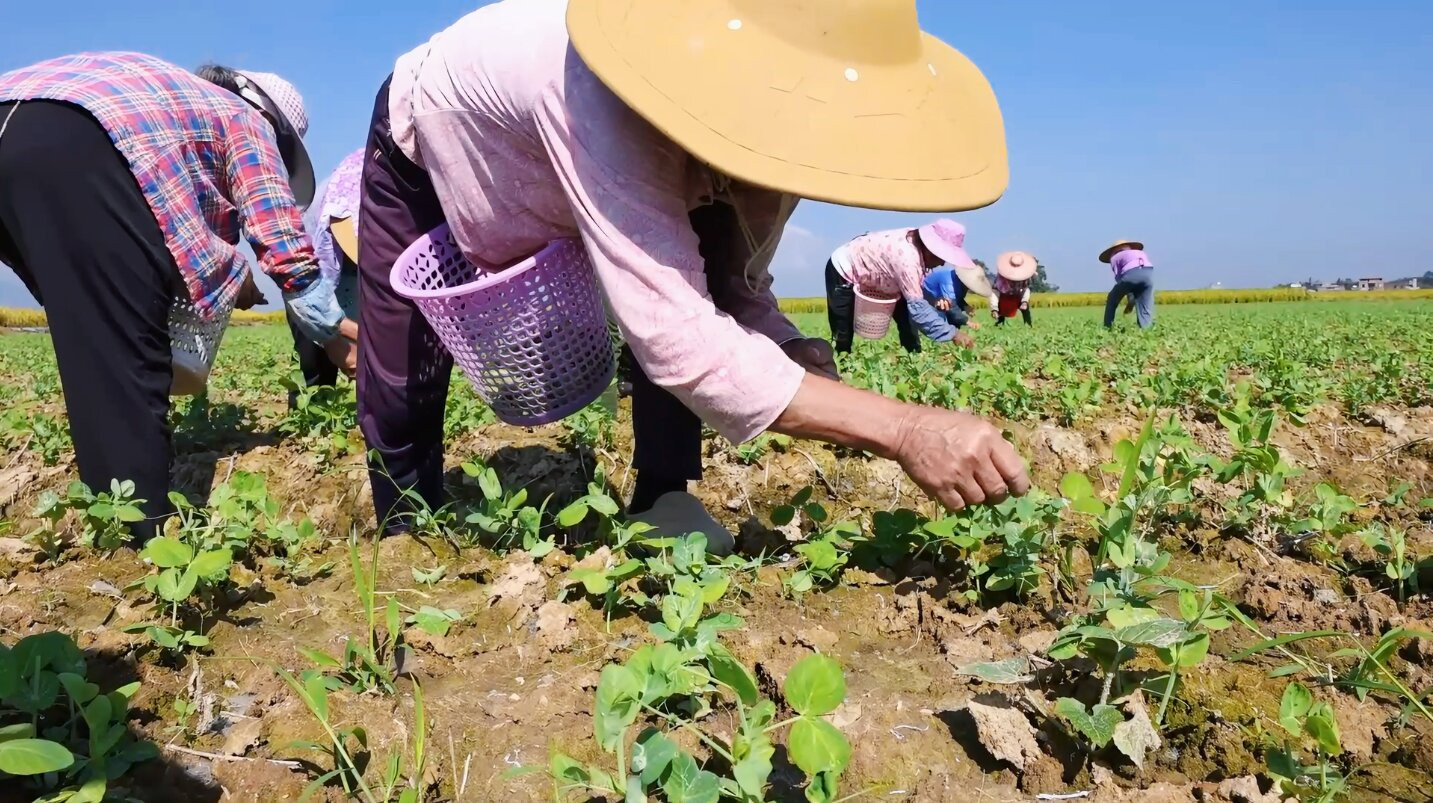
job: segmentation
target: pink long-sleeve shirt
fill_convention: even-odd
[[[723,189],[711,171],[628,108],[587,68],[570,45],[565,24],[566,0],[508,0],[478,9],[398,60],[390,90],[390,118],[396,145],[428,171],[457,241],[471,259],[506,265],[533,253],[555,238],[583,237],[609,308],[645,372],[726,437],[740,443],[766,430],[793,399],[805,373],[778,346],[801,333],[778,309],[765,265],[793,204],[778,193],[742,185]],[[688,211],[716,197],[734,203],[758,242],[772,245],[756,263],[755,281],[747,281],[746,260],[721,267],[710,288]]]
[[[832,257],[833,264],[842,276],[867,293],[889,298],[899,296],[909,301],[924,299],[922,283],[927,272],[922,254],[916,243],[917,229],[909,228],[867,233],[856,238],[836,250]]]

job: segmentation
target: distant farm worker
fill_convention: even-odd
[[[245,231],[263,269],[281,287],[286,304],[309,338],[324,344],[337,363],[353,363],[354,323],[345,320],[329,285],[323,283],[299,211],[313,194],[313,173],[301,139],[308,123],[301,97],[288,82],[272,74],[205,67],[199,76],[144,54],[103,52],[65,56],[0,75],[0,253],[47,311],[81,479],[98,491],[115,479],[133,481],[148,519],[133,528],[141,540],[153,535],[168,512],[171,435],[167,419],[174,373],[168,324],[170,309],[181,298],[211,316],[237,299],[250,270],[236,246]]]
[[[958,328],[967,327],[978,330],[980,324],[970,317],[974,310],[968,299],[970,292],[987,298],[994,292],[983,268],[973,263],[969,266],[954,267],[948,264],[933,270],[927,275],[922,284],[925,300],[932,306],[943,313],[950,325]]]
[[[333,287],[340,306],[348,317],[357,319],[357,239],[356,228],[359,206],[364,150],[360,149],[351,153],[340,162],[319,191],[308,226],[321,275]],[[290,312],[287,317],[304,382],[308,387],[335,386],[340,369],[328,355],[327,351],[305,335],[296,316]],[[290,393],[290,406],[294,404],[296,393]]]
[[[836,249],[827,264],[825,273],[829,324],[837,353],[849,353],[853,343],[857,290],[871,297],[897,298],[894,317],[901,344],[908,353],[921,352],[920,333],[938,343],[956,340],[958,327],[926,300],[922,284],[928,272],[943,265],[974,268],[974,264],[964,249],[965,227],[953,220],[940,219],[919,228],[898,229],[865,234]]]
[[[1115,283],[1107,298],[1104,320],[1105,329],[1112,328],[1120,302],[1128,300],[1134,306],[1138,323],[1142,329],[1153,326],[1155,300],[1153,263],[1145,252],[1143,243],[1136,241],[1118,241],[1100,254],[1100,261],[1110,265],[1114,275]]]
[[[390,287],[389,270],[406,248],[445,220],[470,261],[510,265],[560,238],[581,237],[611,312],[632,352],[636,486],[627,509],[668,532],[705,532],[716,548],[731,548],[732,538],[686,490],[702,476],[702,421],[736,443],[768,430],[846,445],[899,461],[920,487],[953,509],[1025,493],[1030,485],[1022,461],[994,426],[967,413],[899,403],[840,383],[829,343],[805,337],[778,309],[767,267],[798,196],[874,208],[924,210],[977,208],[998,199],[1009,178],[997,100],[981,73],[957,51],[919,31],[914,0],[860,0],[824,5],[795,0],[687,3],[596,0],[507,0],[482,7],[402,58],[376,97],[359,228],[362,299],[358,390],[361,427],[375,458],[370,472],[379,519],[389,533],[406,529],[405,489],[436,507],[443,502],[443,414],[452,360],[419,310]]]
[[[990,310],[997,325],[1003,325],[1006,319],[1014,317],[1019,312],[1027,326],[1033,325],[1030,308],[1031,282],[1037,271],[1038,262],[1036,258],[1024,252],[1005,252],[998,257],[994,291],[989,298]]]

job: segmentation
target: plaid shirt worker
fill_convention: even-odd
[[[287,294],[299,293],[320,277],[312,245],[304,229],[271,126],[263,116],[237,96],[174,65],[141,53],[97,52],[61,57],[0,75],[0,101],[58,100],[82,107],[100,123],[127,161],[156,219],[193,302],[206,317],[236,297],[248,266],[237,248],[242,227],[263,268]]]

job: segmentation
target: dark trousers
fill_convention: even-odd
[[[289,314],[287,318],[294,344],[295,351],[306,386],[332,386],[336,384],[339,369],[329,358],[324,348],[305,336],[298,327],[293,316]]]
[[[1032,326],[1032,321],[1031,310],[1027,307],[1020,310],[1021,315],[1024,322],[1027,326]],[[1003,326],[1007,320],[1004,315],[999,315],[996,320],[996,326]]]
[[[855,287],[837,270],[832,262],[828,260],[825,275],[827,295],[828,323],[831,330],[834,348],[837,353],[850,353],[853,344],[855,312]],[[896,305],[893,316],[902,347],[909,353],[919,353],[921,349],[920,335],[910,317],[906,301],[903,297]]]
[[[389,270],[410,244],[445,221],[442,209],[427,173],[407,158],[393,143],[388,113],[389,81],[385,81],[376,98],[364,167],[358,236],[360,241],[359,266],[360,332],[357,378],[359,424],[370,452],[369,471],[378,521],[386,532],[406,529],[403,515],[411,506],[401,503],[405,491],[413,490],[432,508],[443,504],[442,473],[443,451],[443,424],[452,359],[414,304],[391,290]]]
[[[1145,267],[1128,271],[1120,277],[1108,295],[1103,325],[1107,328],[1112,327],[1120,303],[1127,298],[1131,298],[1135,306],[1138,325],[1142,328],[1148,328],[1154,324],[1154,277],[1152,268]]]
[[[81,479],[95,491],[108,491],[112,479],[133,481],[148,519],[132,527],[140,541],[152,536],[170,511],[168,500],[171,439],[168,418],[172,370],[168,315],[173,299],[183,287],[159,227],[129,167],[101,125],[78,106],[32,100],[19,105],[0,143],[0,258],[12,265],[47,313]],[[12,105],[0,105],[0,121],[10,114]]]
[[[404,531],[410,506],[403,498],[405,491],[415,491],[430,508],[443,505],[443,420],[453,359],[416,307],[391,289],[390,268],[411,243],[445,221],[442,209],[427,173],[404,156],[393,143],[388,117],[388,85],[386,81],[376,100],[367,149],[359,223],[360,346],[357,385],[360,425],[370,452],[370,474],[377,516],[386,532]],[[673,484],[701,478],[701,421],[670,394],[654,385],[633,359],[631,363],[635,447],[634,466],[639,475],[673,477]],[[734,226],[729,206],[693,215],[693,225]]]

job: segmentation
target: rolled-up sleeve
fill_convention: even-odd
[[[748,440],[765,431],[790,404],[805,373],[785,355],[772,337],[717,309],[708,288],[697,237],[689,222],[684,183],[687,154],[633,113],[581,66],[567,71],[566,87],[555,88],[539,110],[538,130],[570,203],[609,305],[640,366],[655,383],[669,391],[718,432],[736,443]],[[767,290],[751,298],[744,317],[777,331],[768,314],[747,314],[775,303]]]
[[[256,124],[261,119],[258,114],[245,112],[231,119],[227,127],[228,138],[226,175],[245,232],[262,268],[284,292],[291,295],[307,288],[320,274],[313,247],[283,170],[283,163],[278,150],[271,140]]]

